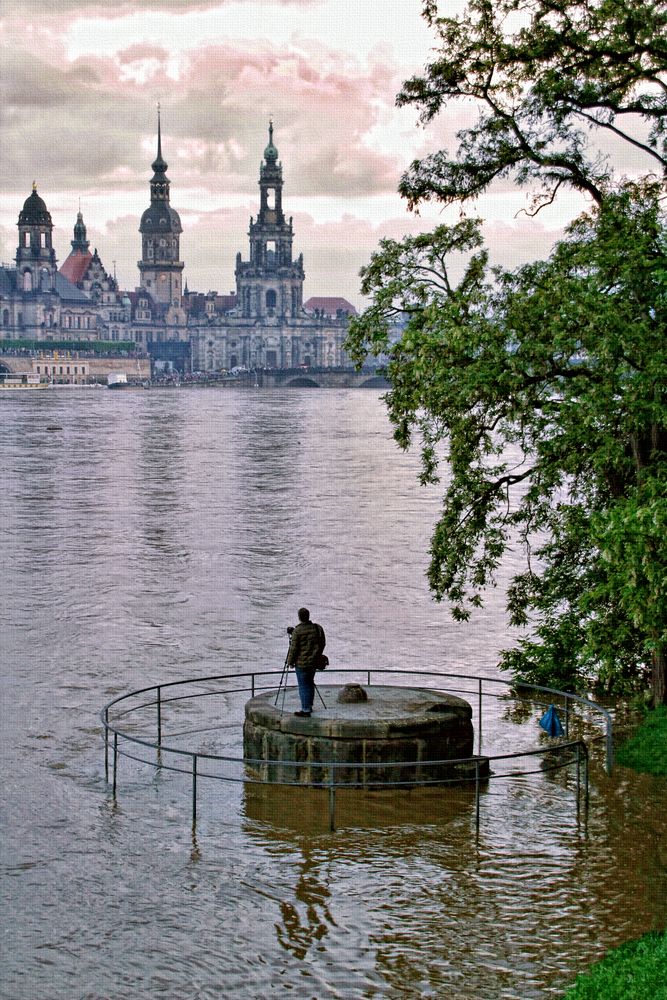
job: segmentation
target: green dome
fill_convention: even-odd
[[[264,151],[264,158],[267,163],[275,164],[278,158],[278,151],[273,142],[273,123],[270,121],[269,130],[269,142]]]

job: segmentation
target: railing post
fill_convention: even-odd
[[[478,754],[481,754],[482,738],[482,680],[480,677],[478,680]]]
[[[565,698],[565,735],[566,739],[569,738],[569,699],[566,693]]]
[[[192,823],[193,831],[196,826],[197,812],[197,755],[194,753],[192,760]]]
[[[329,819],[329,831],[334,833],[335,829],[335,767],[332,761],[330,764],[330,777],[328,793]]]
[[[255,675],[253,672],[251,675],[251,698],[255,698]]]
[[[476,835],[476,844],[479,840],[480,814],[480,785],[479,764],[479,760],[475,760],[475,813]]]
[[[581,777],[580,770],[580,743],[577,741],[576,748],[576,791],[577,813],[577,818],[579,818],[580,808]]]
[[[114,733],[113,762],[113,777],[112,794],[114,799],[116,798],[117,778],[117,769],[118,747],[118,734]]]
[[[161,746],[162,734],[162,724],[161,701],[161,687],[157,685],[156,692],[157,718],[157,742],[158,746]]]
[[[109,741],[108,728],[108,709],[105,710],[104,725],[104,743],[105,747],[104,751],[105,761],[105,781],[108,785],[109,779],[109,771],[108,748]]]
[[[607,774],[611,775],[613,767],[613,748],[612,725],[611,717],[607,713],[606,728],[606,768]]]

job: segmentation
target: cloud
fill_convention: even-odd
[[[229,44],[211,45],[183,56],[175,63],[163,47],[136,43],[111,57],[82,57],[70,63],[56,65],[26,52],[8,51],[0,66],[0,84],[4,98],[0,112],[5,137],[0,153],[0,169],[23,191],[25,174],[40,172],[42,187],[72,187],[87,191],[110,181],[124,188],[144,183],[153,154],[145,144],[154,141],[157,99],[163,106],[163,148],[174,187],[200,186],[213,191],[254,191],[270,114],[276,121],[276,139],[291,187],[303,194],[360,194],[396,189],[401,164],[397,156],[370,147],[366,137],[393,102],[397,73],[381,62],[363,68],[348,57],[318,44],[304,52],[286,52],[266,42],[247,47]]]
[[[177,15],[213,10],[230,5],[258,6],[258,0],[117,0],[112,6],[105,0],[58,0],[57,13],[50,14],[45,9],[44,0],[4,0],[3,18],[8,20],[14,18],[23,20],[33,16],[41,18],[60,18],[64,15],[71,17],[95,17],[113,19],[123,18],[144,11],[152,12],[157,11]],[[323,0],[263,0],[267,6],[301,7],[307,8],[320,5]]]

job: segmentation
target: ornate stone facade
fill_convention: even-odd
[[[260,202],[258,216],[249,220],[249,260],[236,255],[236,293],[229,296],[193,293],[182,287],[184,264],[180,259],[181,220],[170,204],[170,183],[162,154],[161,125],[158,114],[157,153],[150,182],[150,204],[140,219],[141,258],[138,262],[139,286],[132,292],[120,291],[115,278],[106,271],[96,249],[91,254],[82,212],[78,212],[69,256],[58,271],[52,240],[53,221],[35,186],[18,217],[19,240],[15,268],[0,267],[0,339],[130,341],[154,358],[170,360],[179,368],[202,371],[239,368],[339,367],[347,362],[342,347],[352,306],[343,299],[313,299],[319,306],[310,309],[303,304],[304,268],[303,255],[293,258],[293,222],[283,212],[283,172],[274,143],[272,122],[259,173]],[[338,304],[335,311],[321,306],[329,302]]]
[[[269,138],[259,172],[260,205],[257,219],[251,218],[249,228],[249,259],[244,261],[240,252],[236,259],[236,301],[223,312],[212,311],[199,320],[191,319],[192,366],[203,371],[234,367],[289,368],[305,365],[321,367],[339,367],[347,361],[342,347],[347,331],[348,314],[355,311],[349,303],[333,317],[323,309],[308,311],[303,304],[303,286],[305,278],[303,255],[293,258],[293,219],[287,220],[283,210],[283,174],[270,123]]]

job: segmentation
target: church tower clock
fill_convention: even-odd
[[[181,307],[183,262],[179,260],[179,239],[182,229],[179,214],[169,205],[169,193],[170,183],[166,175],[167,165],[162,156],[160,112],[158,108],[158,127],[157,156],[151,167],[154,172],[150,184],[151,205],[142,215],[139,230],[142,236],[142,259],[138,263],[141,287],[150,294],[155,303],[169,307]]]

